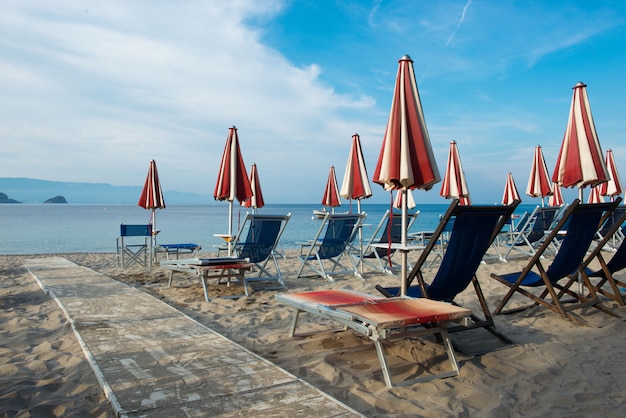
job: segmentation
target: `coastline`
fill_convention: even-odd
[[[289,338],[288,331],[292,315],[291,309],[274,301],[275,291],[263,291],[235,300],[217,298],[205,303],[200,282],[192,276],[176,275],[172,287],[167,287],[168,272],[158,268],[148,269],[136,267],[122,270],[115,267],[115,254],[72,253],[56,254],[150,293],[218,332],[275,363],[368,416],[415,415],[428,417],[457,415],[478,416],[623,416],[626,395],[622,395],[621,382],[626,368],[619,351],[626,341],[626,321],[608,317],[590,308],[580,313],[592,326],[577,326],[542,308],[534,308],[520,313],[495,317],[497,328],[517,344],[476,357],[458,352],[460,376],[410,386],[386,389],[372,343],[352,332],[324,332],[308,337]],[[0,256],[2,315],[6,327],[0,348],[3,380],[0,412],[9,416],[29,410],[56,416],[112,416],[111,408],[99,387],[60,309],[43,293],[23,266],[23,259],[44,256]],[[294,250],[287,250],[287,258],[278,260],[290,292],[334,288],[345,288],[376,294],[374,284],[393,285],[398,279],[366,269],[365,281],[355,277],[340,277],[332,284],[320,278],[295,279],[298,265]],[[419,368],[435,368],[442,358],[439,345],[430,337],[405,342],[389,347],[393,356],[421,361],[421,365],[405,372],[420,373]],[[506,263],[482,264],[477,275],[491,309],[504,291],[504,287],[488,277],[490,272],[518,271],[525,264],[526,258]],[[473,290],[469,287],[456,301],[473,310],[478,310]],[[212,286],[212,295],[240,291],[226,286]],[[313,320],[307,325],[312,330],[325,330],[328,324]],[[626,317],[626,309],[607,302],[606,306]],[[433,268],[426,271],[427,278],[437,270]]]

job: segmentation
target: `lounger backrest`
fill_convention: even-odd
[[[599,232],[601,236],[605,236],[611,229],[616,222],[618,222],[622,215],[626,210],[626,206],[618,206],[613,212],[607,219],[604,223],[602,227]]]
[[[497,225],[503,226],[502,217],[510,217],[512,211],[505,206],[483,207],[482,211],[467,210],[467,207],[458,206],[453,216],[453,227],[444,256],[439,269],[428,290],[429,298],[437,300],[452,301],[456,295],[464,290],[469,285],[494,237],[494,232]]]
[[[561,208],[555,207],[543,207],[538,210],[535,217],[534,223],[530,232],[527,238],[530,243],[535,242],[544,237],[546,231],[550,230],[554,220],[555,216],[560,209]]]
[[[325,234],[321,245],[318,251],[318,255],[323,259],[327,259],[337,257],[345,250],[347,246],[354,237],[355,227],[359,221],[359,215],[327,215],[327,225]]]
[[[281,233],[285,217],[281,216],[253,215],[249,215],[250,222],[246,239],[238,251],[238,257],[243,258],[248,258],[250,262],[257,263],[261,262],[267,259],[276,245]]]
[[[552,283],[556,283],[559,280],[573,273],[580,266],[600,224],[602,217],[607,209],[612,211],[613,205],[609,203],[602,204],[579,204],[571,213],[568,220],[567,232],[560,245],[558,252],[552,262],[546,273]]]

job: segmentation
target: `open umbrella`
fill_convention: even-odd
[[[243,202],[244,207],[248,208],[252,208],[253,213],[256,213],[256,210],[262,208],[264,205],[264,200],[258,176],[258,172],[256,164],[252,164],[251,168],[250,177],[250,183],[253,194],[251,197]]]
[[[399,190],[405,195],[411,190],[418,188],[428,190],[440,181],[439,171],[434,157],[421,105],[413,68],[413,62],[409,56],[405,55],[399,61],[399,65],[389,118],[379,157],[373,178],[374,182],[383,186],[385,190]],[[402,229],[401,246],[405,248],[407,240],[407,204],[408,198],[403,198],[402,217]],[[407,252],[402,249],[401,280],[401,295],[406,296],[407,262]]]
[[[214,192],[214,199],[220,201],[229,201],[228,235],[226,237],[228,244],[228,255],[231,256],[231,241],[233,234],[232,228],[233,206],[233,202],[236,198],[240,203],[252,197],[252,190],[240,149],[237,131],[237,128],[233,126],[229,130],[218,174],[218,177]]]
[[[511,172],[509,172],[506,179],[502,202],[503,205],[508,205],[512,203],[516,200],[521,201],[521,199],[516,186]]]
[[[157,234],[155,211],[157,209],[163,209],[166,207],[159,178],[155,160],[151,160],[149,164],[149,169],[143,189],[138,202],[138,206],[151,210],[150,223],[152,225],[153,237],[153,246],[156,246],[156,232]]]
[[[357,199],[357,211],[361,214],[361,200],[371,197],[372,193],[363,154],[359,135],[356,132],[352,137],[352,143],[340,192],[341,197],[350,200]],[[359,227],[359,244],[360,260],[362,257],[362,229]],[[363,264],[360,262],[361,273],[363,273]]]
[[[562,206],[564,203],[564,201],[560,187],[556,183],[552,183],[552,193],[549,198],[548,201],[548,206]]]
[[[448,199],[455,197],[458,198],[461,205],[470,205],[469,193],[464,172],[463,170],[457,145],[455,141],[451,141],[449,151],[446,170],[440,193],[440,195]]]
[[[341,198],[339,194],[339,190],[336,178],[334,166],[331,166],[330,169],[322,201],[322,205],[326,207],[330,207],[334,214],[334,208],[341,205]]]
[[[609,173],[609,181],[601,184],[600,188],[601,188],[600,192],[602,196],[610,196],[612,202],[618,194],[622,194],[623,190],[619,174],[616,167],[612,150],[608,149],[606,153],[606,163],[607,169]]]
[[[574,90],[568,122],[552,178],[552,180],[562,187],[570,187],[577,186],[579,190],[579,197],[582,202],[582,189],[588,185],[593,186],[606,182],[609,177],[598,138],[590,107],[585,84],[579,82],[572,88]]]
[[[552,195],[548,170],[546,165],[541,146],[537,145],[535,148],[533,161],[526,190],[526,194],[532,197],[541,197],[542,206],[544,206],[544,197]]]

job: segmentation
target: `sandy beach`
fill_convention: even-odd
[[[263,291],[236,300],[220,298],[205,303],[201,285],[196,277],[177,274],[172,287],[167,287],[167,272],[156,267],[151,270],[138,267],[123,270],[116,267],[114,254],[76,254],[59,255],[152,294],[213,329],[300,377],[367,416],[482,416],[489,417],[548,416],[582,416],[611,417],[624,416],[626,397],[621,387],[626,367],[622,348],[626,342],[626,323],[590,308],[577,312],[590,325],[580,326],[562,319],[553,312],[538,307],[515,314],[495,317],[498,330],[514,341],[515,345],[503,348],[489,333],[474,335],[455,334],[458,345],[471,347],[472,339],[495,349],[481,356],[458,352],[460,376],[404,387],[386,388],[373,344],[354,332],[323,332],[305,337],[290,338],[288,333],[292,315],[291,308],[275,302],[275,291]],[[0,343],[0,416],[113,416],[113,411],[97,382],[61,310],[41,290],[23,266],[23,259],[42,256],[0,256],[2,339]],[[294,252],[288,250],[286,258],[279,260],[289,292],[334,288],[345,288],[376,294],[375,284],[395,285],[399,279],[366,269],[365,279],[347,276],[332,284],[320,278],[297,279],[295,275],[299,265]],[[418,360],[419,366],[408,365],[401,373],[406,376],[436,369],[445,359],[443,349],[431,336],[388,346],[391,358]],[[519,259],[508,263],[489,263],[481,265],[477,275],[492,310],[505,291],[505,287],[488,277],[491,272],[519,271],[527,259]],[[479,312],[473,288],[469,288],[456,299],[464,306]],[[210,286],[211,295],[239,293],[237,286]],[[326,330],[330,325],[314,318],[304,326],[308,330]],[[606,301],[605,305],[626,318],[626,309]],[[433,268],[425,271],[428,279],[437,269]]]

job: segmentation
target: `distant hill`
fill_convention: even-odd
[[[116,204],[136,204],[142,191],[142,186],[115,186],[104,183],[61,182],[24,178],[0,178],[0,192],[22,203],[42,203],[52,196],[64,196],[69,203]],[[207,204],[213,202],[212,196],[163,190],[166,204]]]

